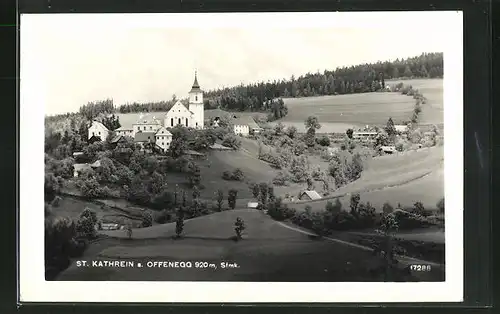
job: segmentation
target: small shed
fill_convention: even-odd
[[[379,149],[379,151],[383,152],[387,154],[392,154],[397,152],[396,148],[394,147],[396,146],[381,146]]]
[[[299,198],[299,200],[303,201],[306,200],[317,200],[322,198],[320,194],[316,191],[314,190],[308,190],[300,193]]]
[[[186,155],[188,155],[194,158],[198,158],[199,159],[204,157],[206,156],[202,153],[192,150],[187,150],[183,153]]]
[[[252,209],[256,209],[258,207],[259,203],[257,202],[248,202],[247,207]]]
[[[216,143],[215,143],[209,147],[210,149],[215,150],[233,150],[232,148],[224,146],[220,144]]]
[[[89,164],[85,163],[80,163],[82,164],[75,164],[73,165],[74,173],[74,177],[77,177],[84,171],[92,169],[92,168]]]

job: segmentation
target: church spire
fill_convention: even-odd
[[[195,77],[194,82],[192,88],[200,88],[200,87],[197,80],[197,72],[195,69]]]
[[[195,73],[194,84],[193,82],[192,88],[190,92],[199,92],[201,91],[200,86],[197,79],[197,72],[195,69]]]

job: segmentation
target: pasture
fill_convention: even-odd
[[[400,202],[403,207],[411,206],[419,200],[426,208],[434,209],[440,198],[444,197],[444,164],[443,147],[433,147],[392,155],[388,155],[374,158],[368,161],[360,178],[338,189],[326,199],[310,202],[302,202],[289,205],[299,210],[303,210],[306,205],[310,205],[313,210],[324,210],[327,201],[339,198],[345,209],[349,209],[350,195],[354,193],[360,193],[361,202],[371,202],[380,212],[384,202],[388,202],[395,206]]]
[[[141,262],[144,267],[124,268],[107,267],[103,268],[85,267],[78,267],[74,264],[60,274],[57,280],[83,280],[180,281],[192,280],[201,281],[290,281],[294,282],[315,281],[382,281],[381,275],[369,271],[380,264],[380,260],[370,252],[351,246],[321,239],[287,228],[259,211],[253,210],[231,210],[185,221],[183,239],[173,240],[175,224],[168,224],[135,230],[131,240],[127,239],[124,231],[108,231],[103,233],[111,237],[94,244],[95,248],[89,249],[81,259],[86,260],[100,260],[127,259],[136,263]],[[147,261],[205,261],[217,265],[219,269],[173,268],[161,268],[147,267]],[[243,218],[247,227],[243,240],[238,243],[229,239],[234,235],[234,222],[237,217]],[[238,264],[236,268],[222,269],[219,264],[224,261]],[[443,280],[442,274],[433,274],[432,280]]]

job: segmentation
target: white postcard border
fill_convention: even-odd
[[[40,19],[52,19],[53,15],[21,15],[20,89],[20,192],[19,293],[21,302],[192,302],[204,303],[219,302],[225,303],[238,302],[353,302],[457,302],[463,300],[463,93],[463,37],[463,12],[428,12],[286,13],[264,13],[228,14],[221,18],[216,14],[201,14],[196,18],[198,22],[215,27],[241,26],[262,27],[316,27],[320,26],[339,27],[373,27],[384,20],[381,15],[392,14],[391,19],[401,21],[400,28],[417,16],[421,24],[429,24],[428,16],[438,15],[440,23],[431,26],[449,29],[448,36],[442,39],[447,43],[444,53],[444,133],[446,225],[446,281],[437,283],[339,283],[317,282],[313,283],[185,282],[52,282],[44,280],[44,213],[43,208],[44,148],[45,82],[41,76],[43,63],[29,45],[36,40],[36,22]],[[104,23],[115,27],[127,25],[131,27],[143,26],[154,27],[168,26],[189,27],[194,25],[191,17],[183,14],[169,14],[168,18],[161,18],[157,15],[139,14],[133,17],[119,14],[107,15],[88,15],[64,14],[52,20],[62,28],[65,19],[87,19],[87,27],[99,27]],[[414,39],[425,40],[425,34]],[[255,23],[257,14],[259,23]]]

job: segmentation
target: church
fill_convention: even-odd
[[[195,72],[194,82],[191,89],[189,93],[189,103],[188,108],[178,100],[174,105],[166,114],[164,122],[164,127],[174,127],[180,124],[186,127],[190,127],[200,129],[204,129],[204,115],[203,92],[200,88],[197,78],[197,73]]]
[[[180,125],[191,128],[204,129],[204,114],[203,93],[198,82],[197,76],[197,72],[195,72],[194,82],[189,93],[189,101],[187,106],[180,101],[177,101],[165,115],[162,121],[153,116],[148,115],[142,116],[133,124],[132,128],[122,127],[114,131],[117,135],[133,137],[135,142],[139,144],[154,143],[161,151],[166,151],[169,147],[172,140],[172,134],[166,129]]]

